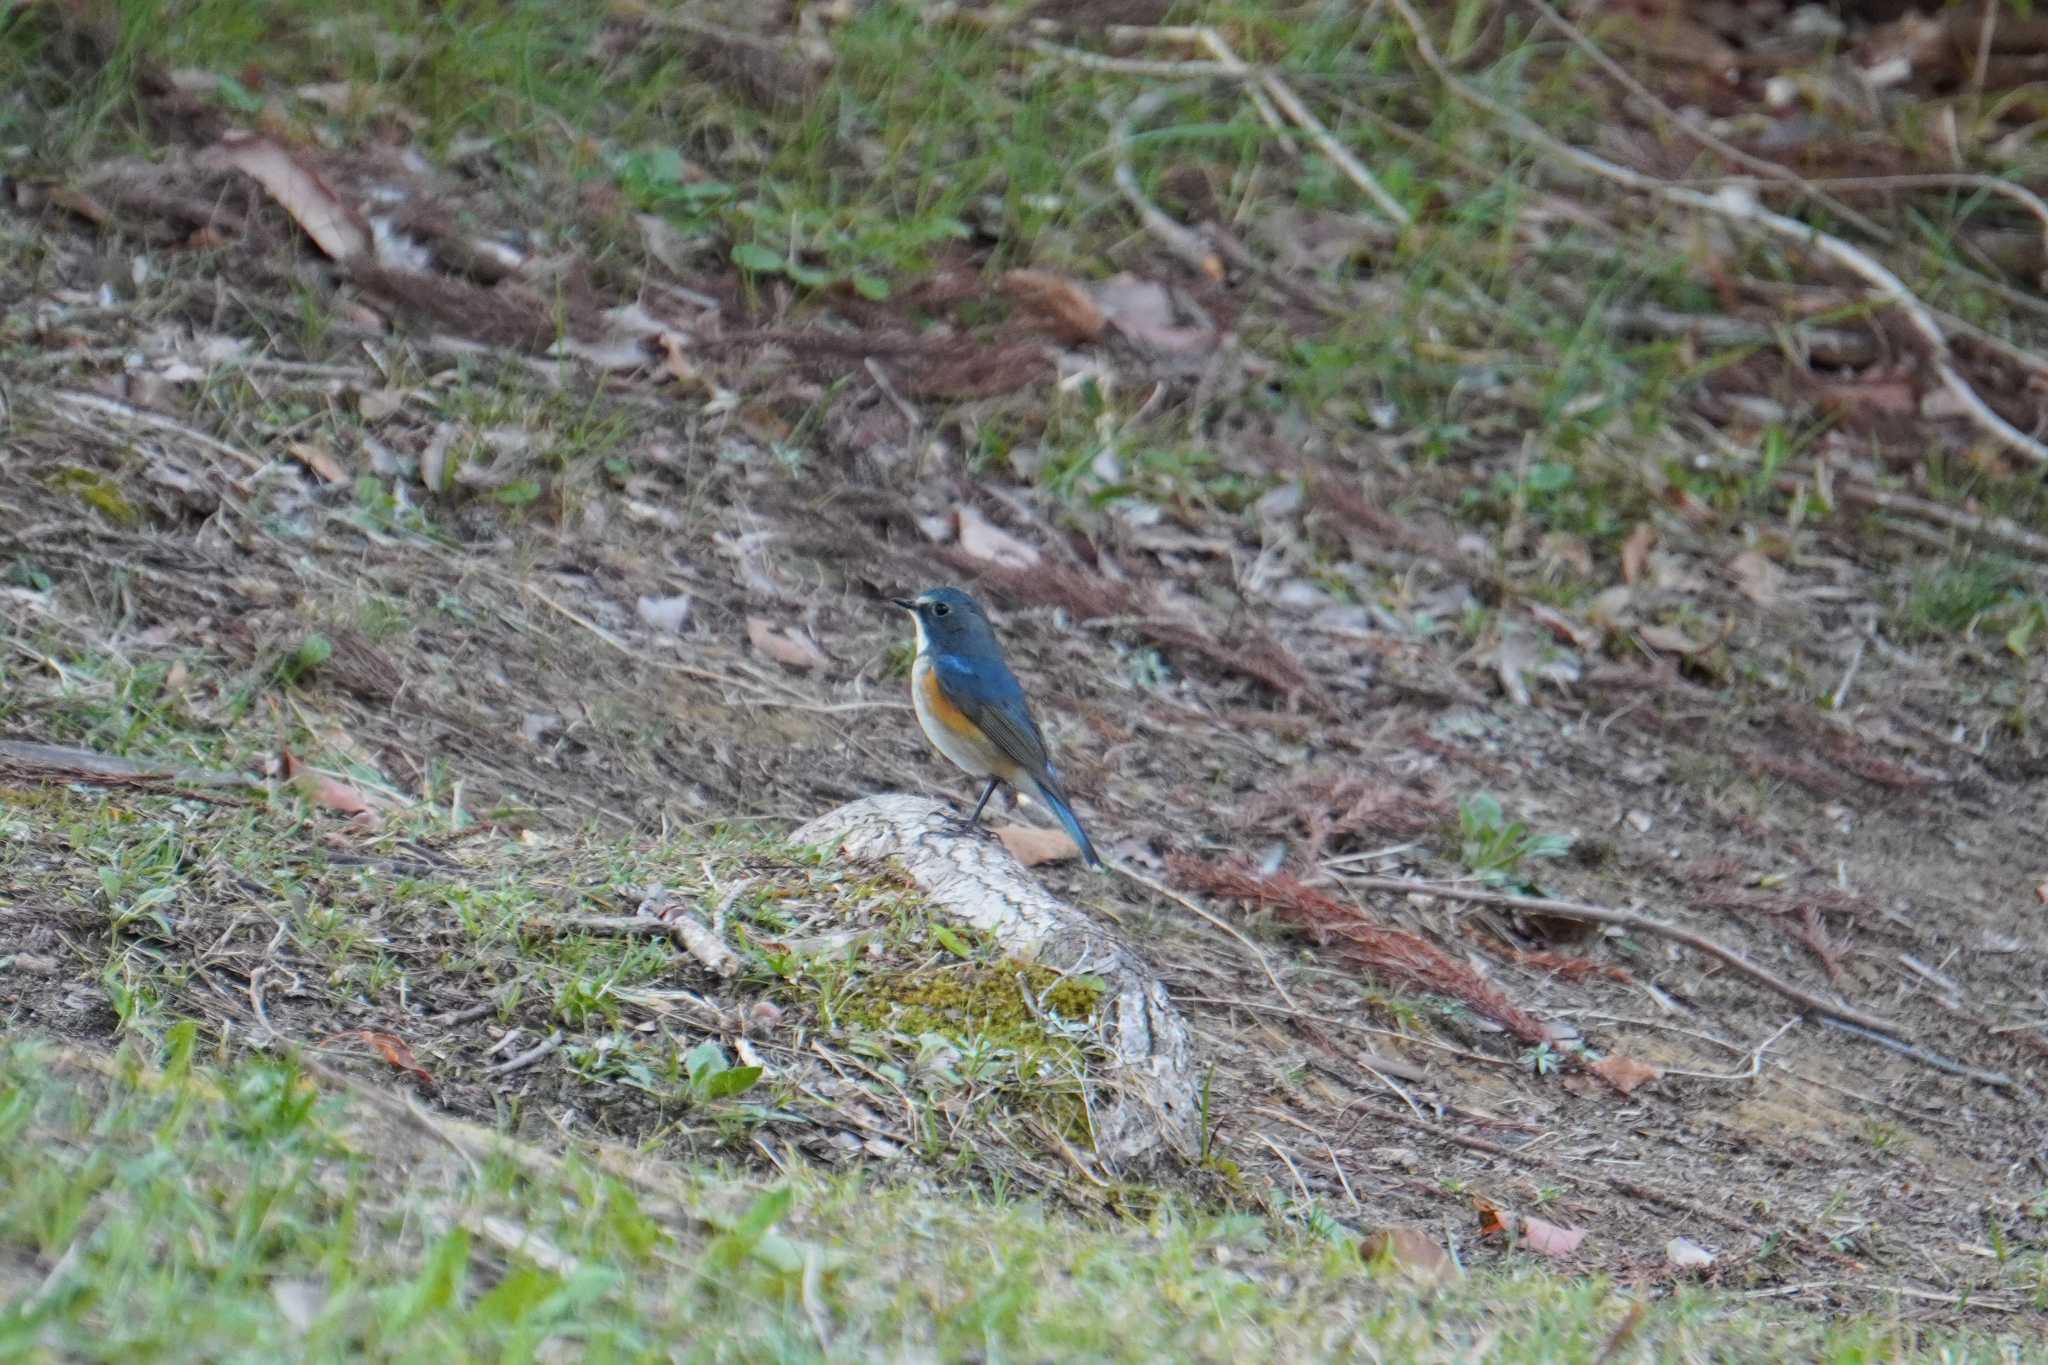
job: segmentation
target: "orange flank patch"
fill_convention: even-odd
[[[981,743],[981,733],[977,725],[947,697],[939,682],[936,669],[926,669],[921,684],[929,714],[935,722],[970,743]]]

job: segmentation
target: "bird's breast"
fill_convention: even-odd
[[[913,704],[922,729],[932,744],[947,758],[965,771],[976,776],[1002,775],[1013,767],[983,735],[980,729],[946,694],[927,655],[920,654],[913,665],[912,676]]]

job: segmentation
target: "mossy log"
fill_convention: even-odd
[[[899,795],[861,799],[810,822],[792,836],[798,844],[831,847],[850,858],[892,858],[902,865],[933,906],[988,934],[1010,957],[1101,980],[1106,986],[1095,1022],[1110,1063],[1091,1083],[1090,1108],[1096,1155],[1113,1171],[1139,1166],[1171,1154],[1189,1160],[1198,1150],[1199,1105],[1190,1031],[1147,962],[1115,933],[1052,895],[997,841],[965,829],[947,807],[927,799]]]

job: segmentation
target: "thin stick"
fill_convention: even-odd
[[[1204,240],[1157,207],[1140,187],[1130,160],[1130,135],[1134,125],[1158,112],[1164,106],[1197,90],[1194,85],[1181,85],[1148,92],[1133,99],[1110,129],[1109,145],[1114,183],[1138,216],[1143,227],[1171,253],[1199,275],[1210,280],[1220,279],[1224,273],[1221,261]]]
[[[40,394],[43,398],[74,413],[90,412],[149,429],[173,434],[200,447],[236,459],[253,472],[266,468],[267,461],[168,417],[96,394],[62,390],[45,390]]]
[[[1258,84],[1248,92],[1264,113],[1269,113],[1260,100],[1261,89],[1379,209],[1387,218],[1404,227],[1412,224],[1412,216],[1364,164],[1335,138],[1328,128],[1278,76],[1270,71],[1255,71],[1243,62],[1215,28],[1164,26],[1152,28],[1118,26],[1111,30],[1112,37],[1148,37],[1196,44],[1209,52],[1229,74]]]
[[[1980,537],[2023,552],[2036,559],[2048,560],[2048,537],[2028,530],[2007,518],[1979,516],[1913,496],[1842,482],[1825,491],[1830,500],[1844,502],[1931,522],[1968,535]],[[1816,470],[1792,468],[1780,474],[1776,483],[1782,492],[1797,492],[1817,478]]]
[[[1676,941],[1718,960],[1734,970],[1821,1017],[1836,1020],[1896,1041],[1906,1054],[1935,1065],[1933,1058],[1904,1041],[1903,1030],[1895,1023],[1825,999],[1787,981],[1718,942],[1679,926],[1632,912],[1562,900],[1394,878],[1360,876],[1348,879],[1346,885],[1398,894],[1422,894],[1442,899],[1514,909],[1582,922],[1614,925]],[[2001,1074],[1974,1071],[1943,1059],[1938,1067],[2002,1089],[2014,1089],[2014,1082]]]
[[[1041,38],[1027,38],[1022,43],[1030,50],[1070,65],[1099,72],[1128,75],[1193,77],[1198,76],[1228,77],[1241,75],[1242,71],[1220,62],[1119,58],[1061,45]]]
[[[546,1038],[534,1046],[502,1062],[485,1069],[481,1074],[483,1078],[498,1078],[532,1066],[559,1048],[564,1040],[560,1030],[555,1030]]]
[[[1112,871],[1174,902],[1236,940],[1263,971],[1278,997],[1293,1011],[1301,1011],[1260,949],[1237,928],[1182,894],[1118,861],[1107,864]]]
[[[1315,1014],[1232,998],[1179,994],[1176,998],[1180,1003],[1242,1008],[1246,1010],[1311,1021],[1320,1026],[1394,1039],[1441,1051],[1468,1061],[1500,1068],[1523,1069],[1519,1063],[1507,1059],[1487,1056],[1430,1039],[1357,1023],[1335,1013]],[[1396,1073],[1418,1082],[1426,1081],[1429,1077],[1408,1063],[1399,1063]],[[1381,1069],[1387,1069],[1391,1060],[1375,1054],[1368,1054]]]
[[[1799,1016],[1793,1016],[1748,1053],[1749,1062],[1746,1068],[1727,1074],[1674,1070],[1665,1070],[1661,1073],[1666,1077],[1675,1076],[1714,1081],[1728,1081],[1754,1079],[1760,1077],[1763,1054],[1776,1041],[1799,1022]]]
[[[1839,1019],[1823,1017],[1823,1025],[1859,1036],[1937,1070],[2001,1089],[2016,1089],[2015,1083],[2002,1073],[1985,1072],[1897,1038]]]

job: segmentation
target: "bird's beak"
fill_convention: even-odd
[[[909,611],[915,611],[917,608],[917,603],[911,599],[899,599],[891,598],[890,601],[895,605]]]

